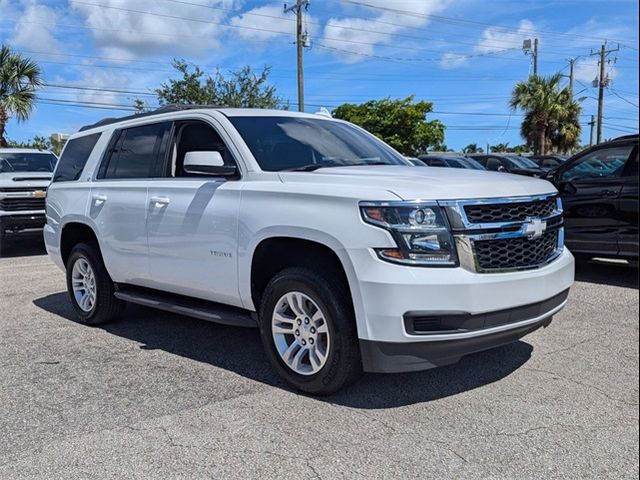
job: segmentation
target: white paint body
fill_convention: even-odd
[[[61,268],[60,233],[67,222],[83,222],[96,232],[108,272],[114,281],[215,301],[256,311],[251,295],[250,278],[252,257],[259,242],[272,237],[290,237],[311,240],[331,248],[339,257],[347,276],[355,308],[358,334],[361,339],[392,342],[417,342],[425,338],[406,333],[401,316],[408,311],[423,311],[484,313],[543,301],[571,287],[574,275],[573,257],[566,249],[556,260],[539,269],[506,273],[480,274],[461,268],[433,268],[401,266],[379,260],[372,248],[397,247],[389,232],[363,222],[359,210],[360,201],[437,200],[515,197],[556,192],[549,182],[528,177],[482,171],[404,166],[381,166],[325,168],[311,172],[263,172],[240,136],[226,117],[234,115],[275,115],[271,110],[206,110],[171,112],[153,116],[153,120],[201,119],[215,127],[238,161],[243,178],[231,181],[201,177],[130,180],[98,180],[95,175],[103,152],[114,129],[151,122],[147,117],[87,130],[71,137],[103,132],[86,165],[79,181],[52,184],[49,190],[45,239],[49,254]],[[306,115],[280,111],[276,115]]]

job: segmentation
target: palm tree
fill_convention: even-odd
[[[483,149],[478,147],[477,143],[473,143],[468,145],[462,149],[462,152],[466,154],[481,153],[482,153]]]
[[[509,144],[508,142],[506,143],[502,143],[494,145],[490,147],[490,151],[494,153],[504,153],[509,151]]]
[[[0,147],[7,147],[5,136],[6,125],[11,117],[15,117],[19,122],[27,119],[33,110],[36,89],[42,85],[41,68],[32,60],[12,51],[8,46],[2,45],[0,49]]]
[[[512,110],[521,109],[525,114],[520,130],[523,138],[530,144],[534,144],[534,153],[543,154],[552,146],[565,151],[575,146],[580,136],[581,128],[578,120],[581,108],[573,98],[571,91],[567,88],[560,88],[561,77],[560,73],[549,77],[544,77],[533,75],[527,81],[518,83],[513,90],[509,104]]]

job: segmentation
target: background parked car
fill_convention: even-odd
[[[485,168],[477,161],[471,158],[455,155],[421,155],[419,158],[425,165],[433,167],[442,167],[466,169],[481,170],[485,170]]]
[[[536,177],[544,177],[545,171],[538,166],[535,162],[525,157],[515,154],[472,154],[467,156],[474,159],[484,166],[488,170],[495,171],[499,171]]]
[[[53,153],[36,149],[2,148],[0,152],[0,253],[7,236],[25,232],[34,232],[41,231],[45,223],[45,196],[57,158]]]
[[[557,168],[565,162],[568,158],[567,156],[559,155],[537,155],[525,157],[533,161],[541,168],[548,171]]]
[[[592,147],[577,154],[549,173],[548,177],[557,187],[561,195],[564,207],[566,244],[572,252],[585,257],[603,256],[623,258],[629,260],[637,266],[639,245],[638,234],[638,134],[618,138]]]

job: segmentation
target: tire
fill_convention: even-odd
[[[260,333],[266,354],[271,364],[283,379],[299,390],[315,395],[329,395],[355,381],[361,375],[362,367],[354,314],[347,286],[335,281],[335,277],[329,273],[322,274],[311,269],[294,267],[283,270],[274,276],[267,286],[262,297],[260,312]],[[295,358],[300,354],[297,370],[285,362],[282,351],[296,365]],[[289,303],[297,307],[298,312],[304,310],[306,314],[296,314]],[[277,313],[279,319],[286,318],[287,322],[280,322],[273,319]],[[290,302],[286,298],[298,299]]]
[[[97,242],[78,243],[72,250],[66,263],[66,275],[68,295],[75,312],[82,323],[89,325],[100,325],[111,321],[120,316],[123,310],[125,303],[114,297],[115,290],[114,285],[105,267]],[[81,292],[83,288],[85,292],[92,290],[93,301],[84,303]],[[74,277],[78,283],[82,283],[79,291],[74,291]],[[93,272],[93,283],[90,279],[91,274],[83,279],[83,269],[85,273]],[[88,265],[89,269],[83,268]]]

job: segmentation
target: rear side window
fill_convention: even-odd
[[[92,151],[101,135],[101,133],[97,133],[76,138],[69,140],[65,148],[59,161],[54,175],[53,182],[77,181]]]
[[[166,138],[171,127],[171,122],[145,125],[122,130],[118,139],[107,161],[102,178],[148,178],[162,176]]]

